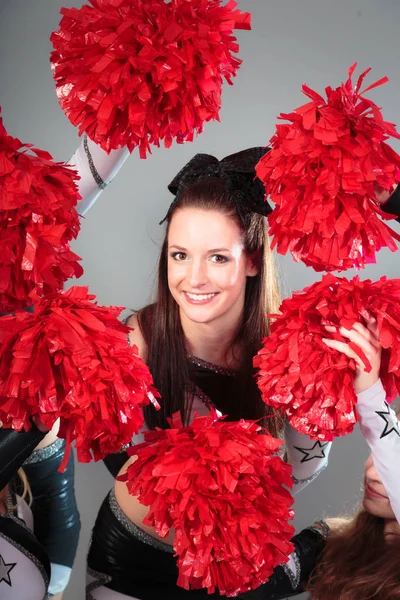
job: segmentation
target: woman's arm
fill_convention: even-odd
[[[292,539],[295,548],[294,552],[290,555],[288,563],[279,566],[275,569],[273,574],[267,582],[254,590],[238,596],[238,599],[249,600],[282,600],[299,594],[303,592],[311,574],[318,562],[321,554],[324,547],[326,538],[329,532],[329,528],[322,520],[312,526],[303,530]]]
[[[386,394],[380,379],[376,383],[358,395],[357,410],[359,418],[360,428],[371,450],[375,468],[380,477],[389,497],[392,508],[398,522],[400,523],[400,426],[395,413],[386,400]]]
[[[394,412],[386,401],[386,395],[379,377],[381,362],[381,347],[377,322],[375,318],[365,312],[366,327],[357,322],[350,331],[340,327],[339,332],[346,338],[355,344],[363,351],[371,366],[370,370],[367,372],[361,359],[348,344],[334,340],[324,340],[328,346],[342,352],[355,361],[356,369],[354,385],[358,400],[356,406],[361,430],[371,450],[375,467],[389,496],[392,508],[400,524],[400,429],[398,421]],[[326,327],[327,331],[332,331],[332,327]]]
[[[84,134],[80,145],[68,163],[76,169],[80,177],[78,184],[79,192],[82,198],[77,207],[78,213],[83,216],[89,211],[101,193],[116,175],[130,154],[127,148],[123,148],[116,150],[112,150],[109,155],[92,141]]]
[[[140,357],[146,362],[147,351],[147,347],[142,333],[141,332],[136,315],[132,315],[126,320],[126,325],[132,329],[128,336],[128,341],[131,346],[136,346]],[[105,457],[103,461],[110,474],[115,478],[118,474],[124,465],[130,459],[125,448],[118,452],[116,452]],[[138,433],[132,440],[131,445],[134,445],[143,441],[143,435]]]
[[[31,454],[35,448],[46,434],[34,426],[27,432],[17,432],[11,429],[0,429],[0,491],[5,487],[17,472],[24,462]]]
[[[332,444],[331,442],[323,442],[312,440],[306,435],[299,433],[293,429],[289,423],[286,423],[285,428],[286,454],[286,460],[292,467],[293,488],[292,492],[294,495],[303,489],[316,478],[328,466],[328,459]]]

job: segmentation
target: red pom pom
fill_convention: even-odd
[[[36,304],[33,314],[22,312],[0,318],[0,419],[4,426],[18,430],[31,428],[30,418],[37,415],[50,430],[57,418],[61,419],[59,436],[67,439],[68,446],[75,439],[78,461],[89,462],[93,453],[95,461],[122,448],[143,425],[142,409],[156,393],[152,386],[152,376],[135,349],[130,348],[127,341],[128,328],[117,319],[121,307],[102,307],[93,302],[96,296],[88,294],[88,288],[72,287],[68,291],[43,298]]]
[[[91,6],[84,5],[81,9],[63,8],[60,29],[51,36],[54,49],[51,58],[60,104],[72,124],[79,127],[79,133],[84,132],[107,152],[126,145],[131,152],[138,145],[143,159],[152,144],[159,146],[162,139],[166,147],[170,147],[174,138],[179,143],[192,141],[195,133],[201,133],[205,122],[219,118],[222,85],[224,78],[230,85],[241,63],[234,55],[239,49],[233,29],[250,29],[250,14],[235,10],[236,2],[231,0],[223,7],[220,0],[176,0],[169,2],[162,0],[90,0]]]
[[[295,529],[287,522],[294,517],[290,507],[293,501],[289,491],[282,485],[291,486],[291,467],[276,455],[283,443],[267,433],[261,434],[261,428],[255,421],[226,422],[215,419],[215,413],[207,417],[196,418],[190,427],[181,427],[180,417],[176,416],[171,429],[145,432],[145,443],[130,449],[129,453],[139,457],[118,480],[126,481],[129,492],[151,509],[143,522],[153,527],[160,536],[165,537],[171,529],[175,530],[174,548],[178,556],[178,585],[186,589],[206,588],[210,594],[217,588],[221,594],[231,596],[256,588],[267,580],[277,565],[286,562],[294,547],[290,541]]]
[[[61,290],[65,281],[74,276],[79,277],[83,271],[77,261],[81,259],[69,250],[69,242],[78,235],[80,226],[78,214],[75,208],[80,197],[75,182],[78,176],[72,169],[60,163],[53,162],[50,154],[21,143],[18,139],[8,136],[0,117],[0,313],[9,312],[32,305],[43,294]]]
[[[375,262],[375,252],[386,246],[394,252],[397,248],[394,238],[400,241],[400,236],[380,220],[395,218],[382,212],[375,200],[375,183],[389,191],[400,179],[400,157],[385,141],[391,137],[400,138],[395,126],[383,120],[380,109],[370,100],[365,99],[363,95],[367,90],[387,82],[384,78],[363,91],[359,91],[363,80],[369,69],[362,74],[354,88],[351,80],[356,64],[349,71],[349,80],[336,89],[326,88],[327,100],[303,84],[303,93],[312,100],[289,114],[281,114],[279,118],[289,120],[290,124],[278,125],[275,134],[270,141],[272,149],[259,162],[256,171],[266,188],[266,192],[277,206],[269,217],[270,233],[273,237],[272,245],[283,255],[289,250],[296,261],[301,261],[319,271],[344,270],[350,268],[363,268],[366,263]]]
[[[325,345],[322,339],[331,337],[349,344],[364,362],[366,369],[370,369],[369,361],[361,350],[338,332],[333,334],[327,332],[324,325],[342,326],[350,330],[356,322],[365,323],[363,316],[368,313],[377,319],[381,344],[383,348],[380,376],[390,402],[400,393],[400,279],[387,280],[383,278],[376,282],[362,281],[357,277],[349,280],[328,274],[321,281],[283,301],[279,315],[272,315],[276,320],[272,323],[270,336],[264,339],[262,348],[254,360],[254,365],[259,368],[258,383],[264,401],[272,407],[285,410],[292,426],[298,431],[319,440],[329,440],[352,431],[357,419],[355,405],[357,400],[353,383],[355,368],[355,361]]]

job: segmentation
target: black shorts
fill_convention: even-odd
[[[142,600],[201,600],[222,598],[218,593],[208,594],[206,590],[187,591],[177,586],[178,570],[172,547],[156,540],[136,526],[124,515],[115,498],[112,490],[100,508],[93,530],[87,561],[88,573],[87,600],[97,599],[96,589],[102,598],[107,599],[106,589],[110,589],[110,598],[113,597],[111,590],[123,595],[127,600],[131,598]],[[299,594],[303,589],[302,582],[298,582],[295,589],[284,568],[278,566],[269,581],[255,590],[241,594],[236,598],[246,600],[276,600]],[[306,530],[294,538],[299,544],[302,565],[307,567],[304,571],[304,575],[308,576],[322,547],[318,534]],[[305,552],[307,543],[309,547]]]

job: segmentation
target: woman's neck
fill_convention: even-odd
[[[233,344],[242,322],[242,315],[233,321],[230,318],[229,323],[220,322],[202,323],[195,323],[186,318],[185,314],[181,312],[181,321],[184,334],[188,344],[188,348],[191,353],[197,357],[209,362],[223,366],[232,368],[236,368],[240,356],[234,351]]]
[[[396,519],[385,519],[384,528],[384,532],[385,540],[389,543],[394,541],[399,542],[400,540],[400,525]]]

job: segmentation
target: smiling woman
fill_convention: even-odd
[[[242,319],[246,282],[246,278],[256,276],[258,271],[255,256],[249,256],[246,250],[242,233],[238,225],[233,218],[220,212],[188,206],[177,211],[170,225],[168,239],[168,280],[170,293],[179,307],[182,326],[190,346],[195,344],[196,332],[200,323],[210,331],[232,329],[237,329]],[[223,356],[214,356],[216,349],[211,347],[209,339],[204,341],[208,348],[201,349],[201,353],[211,354],[212,362],[220,362]],[[225,352],[229,350],[230,340],[225,339]],[[220,242],[222,248],[212,248],[216,240]],[[233,362],[234,356],[227,356],[225,360]]]
[[[330,443],[306,461],[313,443],[308,437],[294,432],[274,410],[264,404],[254,376],[253,359],[269,329],[268,315],[279,309],[279,296],[275,270],[264,219],[271,209],[264,199],[264,187],[255,177],[255,165],[267,149],[252,148],[220,160],[208,155],[196,155],[174,179],[168,188],[175,196],[166,216],[166,232],[159,259],[157,292],[155,302],[141,310],[127,321],[134,329],[129,337],[149,367],[162,398],[160,411],[144,408],[147,429],[168,428],[168,419],[179,410],[184,424],[192,423],[194,414],[207,415],[212,408],[227,416],[227,420],[260,419],[264,427],[275,437],[286,437],[286,461],[293,465],[294,493],[318,476],[327,463]],[[176,558],[172,556],[173,533],[162,539],[151,526],[142,523],[149,509],[128,493],[126,482],[116,481],[114,489],[104,502],[97,519],[88,556],[88,598],[98,600],[105,598],[176,599],[194,595],[198,598],[209,597],[206,590],[187,591],[177,586]],[[129,464],[123,454],[105,461],[113,472],[125,472]],[[293,588],[289,577],[272,579],[284,596]],[[321,545],[319,538],[311,552],[316,554]],[[133,442],[141,442],[142,433]],[[267,592],[259,589],[260,598]],[[154,560],[159,568],[154,572]]]

